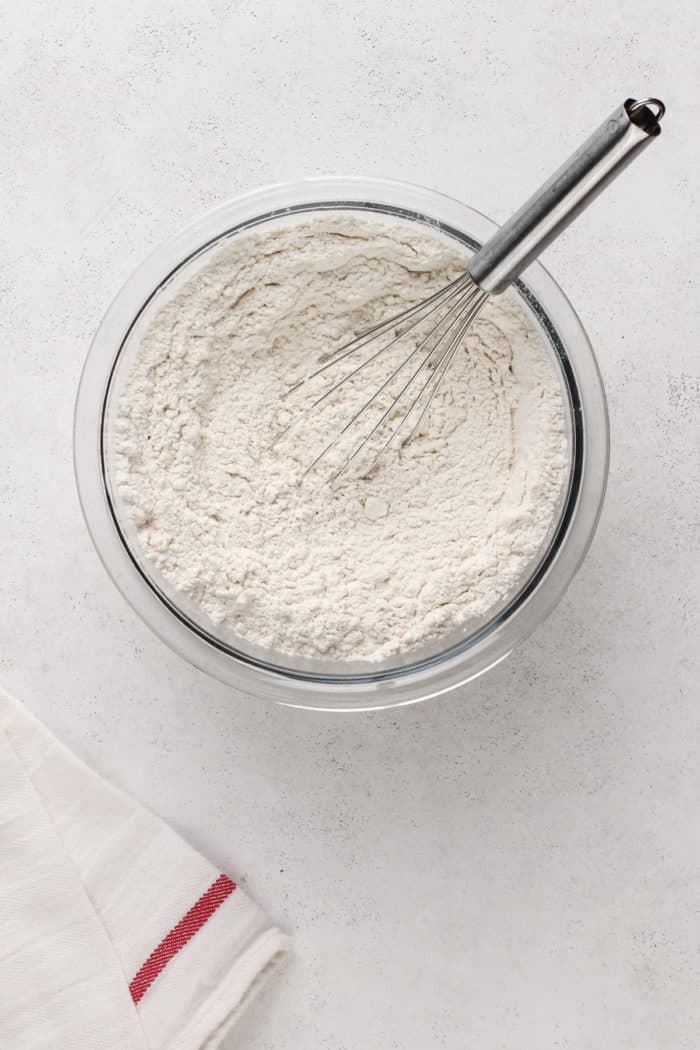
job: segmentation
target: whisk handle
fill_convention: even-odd
[[[639,101],[627,99],[551,177],[500,229],[471,259],[469,269],[471,277],[485,291],[494,294],[504,291],[521,273],[595,198],[661,131],[659,123],[666,109],[660,100],[650,98]]]

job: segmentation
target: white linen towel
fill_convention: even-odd
[[[0,688],[0,1047],[16,1050],[216,1050],[247,997],[286,945],[286,938],[228,876],[219,872],[160,820],[86,767],[20,705]]]

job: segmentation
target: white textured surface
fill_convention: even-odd
[[[221,865],[247,876],[253,893],[294,933],[295,956],[243,1021],[231,1045],[255,1050],[474,1047],[484,1050],[697,1048],[700,1025],[700,730],[698,638],[698,263],[699,241],[696,47],[700,19],[693,0],[667,4],[589,0],[575,4],[363,3],[226,4],[33,2],[3,8],[1,185],[0,536],[3,542],[0,679],[92,764],[152,806]],[[200,210],[258,184],[326,171],[384,174],[436,186],[501,219],[619,99],[650,90],[664,97],[670,108],[663,138],[545,259],[574,301],[597,348],[610,399],[613,451],[609,496],[592,552],[559,609],[522,650],[462,695],[396,713],[334,718],[269,708],[208,681],[165,649],[133,616],[104,574],[82,525],[71,474],[71,404],[87,343],[113,293],[147,251]]]

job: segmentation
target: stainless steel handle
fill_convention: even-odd
[[[474,281],[485,291],[496,295],[505,290],[540,252],[560,234],[595,198],[661,131],[659,123],[665,112],[665,105],[658,99],[649,98],[638,101],[629,99],[611,114],[605,122],[500,229],[470,260],[469,272]]]

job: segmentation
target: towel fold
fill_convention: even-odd
[[[286,945],[286,938],[232,879],[216,869],[159,819],[94,773],[64,747],[16,701],[0,689],[0,1047],[27,1050],[215,1050],[229,1030],[244,1001]]]

